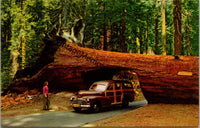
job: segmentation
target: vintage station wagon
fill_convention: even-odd
[[[109,107],[113,105],[121,104],[122,106],[126,107],[130,104],[128,103],[134,101],[135,94],[133,86],[131,82],[118,80],[107,80],[103,81],[100,81],[93,83],[89,89],[89,90],[80,90],[76,96],[72,96],[70,100],[71,100],[71,104],[74,110],[77,112],[81,111],[82,108],[86,108],[94,112],[98,112],[104,107]]]

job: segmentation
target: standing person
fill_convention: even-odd
[[[43,110],[49,110],[49,106],[50,104],[48,92],[49,91],[48,86],[48,81],[45,81],[44,84],[43,88],[44,102]]]

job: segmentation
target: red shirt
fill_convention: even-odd
[[[48,86],[44,86],[43,89],[43,94],[48,94]]]

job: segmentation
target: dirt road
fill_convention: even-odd
[[[187,105],[181,104],[148,104],[148,105],[129,112],[128,112],[118,115],[105,119],[98,121],[86,125],[84,126],[91,127],[161,127],[159,126],[166,127],[176,127],[174,126],[183,127],[189,127],[187,126],[194,127],[198,127],[199,125],[199,105],[195,105],[191,104]]]
[[[120,106],[116,106],[111,109],[104,109],[102,112],[98,113],[92,113],[87,111],[79,113],[77,113],[73,111],[63,111],[57,112],[41,113],[37,113],[28,115],[18,116],[6,118],[2,118],[1,123],[2,121],[2,126],[7,127],[80,127],[85,124],[90,122],[94,122],[94,121],[103,119],[108,118],[112,116],[121,114],[122,113],[138,109],[140,107],[147,105],[147,101],[145,100],[141,101],[131,102],[128,108],[123,108]]]
[[[139,126],[143,127],[153,126],[151,127],[158,126],[163,126],[161,127],[169,126],[167,127],[174,126],[190,126],[195,127],[199,126],[199,105],[197,104],[148,104],[148,105],[125,113],[113,116],[106,119],[100,120],[83,126],[91,127],[89,126],[96,127],[134,127]],[[19,105],[14,106],[4,110],[2,108],[1,111],[1,117],[3,118],[10,117],[14,117],[20,115],[32,114],[37,113],[49,113],[49,111],[43,111],[42,108],[43,105],[42,98],[40,98],[31,103]],[[51,110],[56,112],[57,111],[72,111],[74,110],[70,107],[70,103],[69,100],[72,94],[74,93],[66,92],[59,92],[61,93],[52,94],[50,99],[51,103]],[[145,98],[141,96],[137,97],[136,101],[143,100]]]

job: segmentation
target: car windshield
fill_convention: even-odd
[[[104,84],[93,83],[95,84],[91,85],[90,90],[101,91],[105,91],[106,87],[106,85]]]

